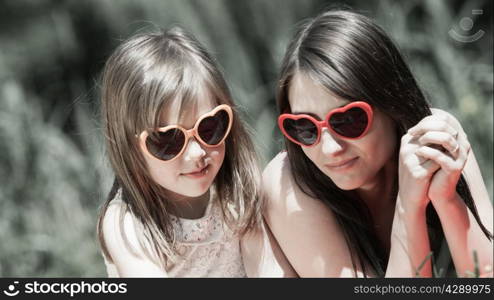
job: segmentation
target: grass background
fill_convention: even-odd
[[[332,4],[346,5],[376,19],[398,44],[433,106],[450,111],[462,122],[477,156],[492,202],[493,188],[493,83],[492,2],[488,0],[366,1],[271,0],[209,1],[172,0],[114,1],[107,0],[55,1],[1,0],[0,5],[0,276],[69,276],[106,276],[104,265],[98,249],[95,233],[97,211],[110,187],[112,173],[105,158],[98,113],[98,79],[106,58],[120,42],[143,27],[152,24],[163,27],[179,24],[193,32],[218,59],[237,102],[241,105],[245,119],[255,131],[255,140],[264,165],[280,150],[280,136],[275,127],[276,112],[274,100],[274,91],[281,59],[296,24]],[[452,39],[448,32],[451,28],[468,37],[479,30],[486,32],[481,39],[470,43],[462,43]],[[464,30],[458,25],[465,16],[474,20],[472,30]],[[482,15],[472,15],[472,9],[483,9]]]

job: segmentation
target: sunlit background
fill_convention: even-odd
[[[193,1],[173,0],[108,1],[96,0],[74,1],[55,1],[1,0],[0,8],[0,276],[106,276],[104,265],[99,252],[95,230],[98,209],[109,190],[112,174],[105,159],[98,113],[98,79],[106,58],[121,41],[139,30],[152,24],[166,28],[177,23],[193,32],[217,59],[244,115],[244,119],[252,128],[263,166],[279,151],[281,138],[275,127],[276,114],[274,92],[281,59],[296,24],[335,3],[330,1],[288,0]],[[398,44],[433,106],[450,111],[461,121],[477,156],[492,202],[493,188],[493,88],[492,1],[438,1],[338,1],[375,19]]]

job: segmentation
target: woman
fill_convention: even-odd
[[[348,11],[328,11],[303,24],[289,45],[283,63],[277,98],[280,113],[279,126],[285,137],[287,151],[276,156],[265,169],[263,179],[267,200],[265,216],[269,226],[295,271],[301,276],[392,276],[405,277],[418,276],[431,277],[433,272],[430,257],[440,264],[446,258],[439,256],[445,238],[458,276],[467,276],[479,267],[481,277],[492,272],[492,207],[476,161],[465,134],[456,120],[445,112],[431,110],[410,71],[397,49],[383,31],[367,17]]]

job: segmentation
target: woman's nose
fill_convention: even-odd
[[[206,155],[206,151],[202,148],[204,147],[192,137],[189,141],[184,153],[184,157],[186,161],[189,160],[197,160],[201,158]]]
[[[320,142],[321,144],[321,151],[322,151],[324,155],[333,155],[343,150],[343,148],[339,141],[335,139],[334,138],[330,133],[327,128],[324,128],[321,133],[321,138]]]

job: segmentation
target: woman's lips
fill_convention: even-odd
[[[211,165],[208,165],[204,167],[204,168],[187,173],[186,173],[181,174],[187,177],[195,179],[204,177],[209,171],[209,166]]]
[[[355,157],[355,158],[331,164],[325,164],[325,166],[329,169],[333,171],[341,171],[346,170],[354,165],[358,158],[359,157]]]

